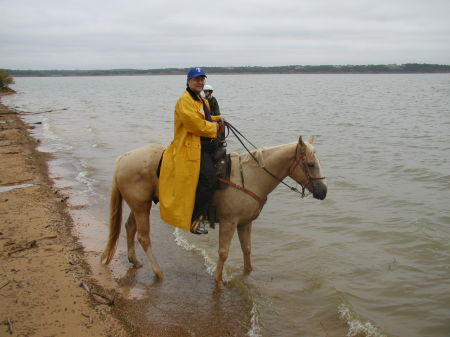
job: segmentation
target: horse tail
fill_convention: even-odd
[[[112,187],[110,202],[109,229],[109,236],[107,244],[105,249],[101,257],[101,262],[108,265],[111,261],[116,250],[117,245],[121,229],[122,215],[122,204],[123,198],[121,193],[117,186],[115,175],[114,177]]]

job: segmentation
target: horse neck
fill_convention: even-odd
[[[279,180],[283,180],[288,176],[290,167],[295,156],[295,152],[296,144],[287,144],[269,148],[262,149],[261,151],[263,164],[266,170],[268,171],[278,178],[278,180],[273,177],[262,168],[254,164],[244,167],[245,182],[245,186],[250,189],[262,198],[267,197],[268,194],[273,191],[280,182]]]

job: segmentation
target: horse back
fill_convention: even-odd
[[[149,144],[130,151],[118,157],[115,170],[115,180],[118,187],[125,199],[127,199],[127,195],[132,198],[137,198],[143,201],[147,201],[150,196],[152,200],[158,193],[158,179],[157,172],[161,157],[164,151],[164,147],[156,144]]]

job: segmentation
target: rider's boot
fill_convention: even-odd
[[[194,234],[207,234],[208,232],[208,231],[205,226],[203,220],[204,222],[205,217],[202,215],[195,220],[193,222],[191,225],[190,232]]]

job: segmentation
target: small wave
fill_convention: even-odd
[[[259,323],[259,312],[258,312],[256,304],[254,303],[251,310],[251,327],[249,331],[248,332],[248,336],[251,337],[260,337],[262,336],[261,327]]]
[[[366,320],[365,321],[361,318],[355,313],[345,304],[341,304],[338,309],[339,318],[347,323],[349,327],[349,330],[346,337],[364,336],[369,337],[388,337],[381,333],[377,327],[370,322]]]
[[[80,160],[80,164],[82,168],[83,168],[89,172],[93,172],[98,171],[98,168],[89,164],[85,161],[84,160]]]
[[[94,179],[87,177],[89,176],[89,172],[85,171],[81,171],[76,177],[75,180],[87,186],[87,190],[89,193],[93,193],[94,191],[94,185],[97,181]]]
[[[52,124],[50,120],[48,118],[44,118],[42,121],[43,128],[42,129],[42,134],[44,138],[50,141],[51,145],[51,151],[62,152],[66,152],[70,153],[73,149],[73,147],[67,144],[65,144],[63,139],[59,136],[57,131],[58,131],[54,124]]]
[[[88,126],[87,129],[90,133],[94,134],[98,134],[99,132],[97,128],[93,126]]]
[[[200,255],[204,258],[204,261],[208,274],[213,275],[216,268],[216,264],[204,249],[198,247],[191,243],[185,238],[182,235],[180,230],[177,227],[174,232],[175,240],[176,243],[185,250],[194,252]],[[233,276],[224,269],[223,275],[224,281],[231,281]]]
[[[94,143],[96,144],[92,144],[91,147],[94,148],[104,149],[107,148],[106,144],[102,143]]]
[[[44,137],[52,139],[59,139],[59,138],[56,134],[56,129],[54,125],[50,122],[48,118],[43,118],[42,123],[43,121],[43,133]]]

